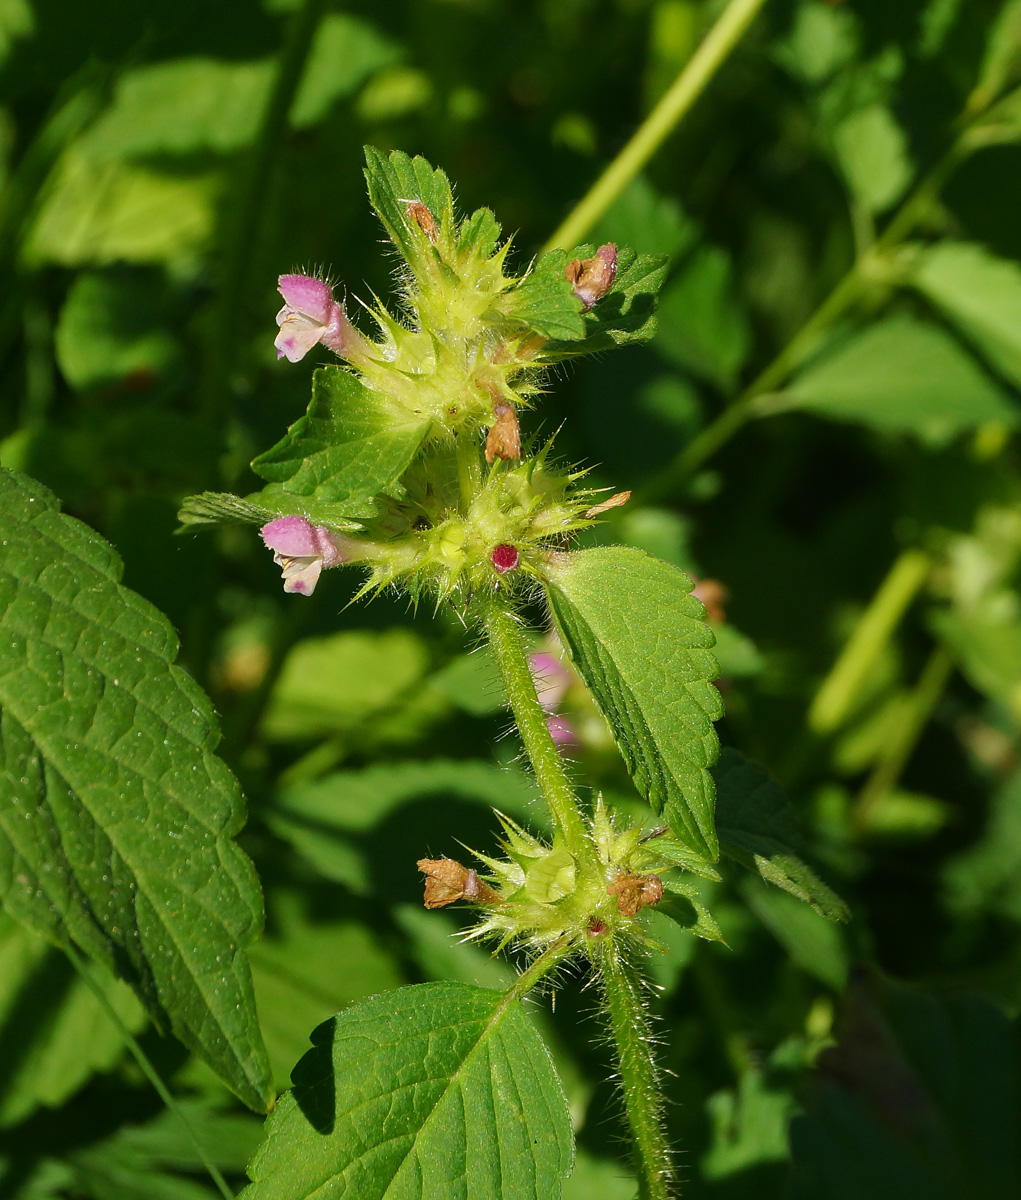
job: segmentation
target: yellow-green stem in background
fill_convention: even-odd
[[[646,164],[693,105],[738,43],[766,0],[731,0],[673,83],[612,162],[547,242],[544,250],[558,248],[570,249],[577,245]]]

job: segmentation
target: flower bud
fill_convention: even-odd
[[[572,286],[574,293],[582,302],[584,311],[588,311],[610,291],[615,279],[617,268],[617,247],[613,244],[603,244],[596,252],[595,256],[584,260],[574,259],[565,267],[565,276]]]

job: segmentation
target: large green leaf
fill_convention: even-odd
[[[337,366],[317,369],[313,378],[312,399],[306,415],[298,420],[275,447],[256,458],[251,467],[271,484],[249,500],[286,513],[297,513],[326,523],[372,512],[371,497],[394,486],[417,452],[429,428],[429,420],[409,412],[366,387],[351,374]]]
[[[0,565],[0,755],[0,902],[11,915],[55,942],[74,942],[132,985],[154,1019],[206,1059],[247,1104],[264,1110],[272,1095],[244,949],[262,926],[262,898],[252,865],[233,841],[245,816],[237,781],[213,752],[219,734],[207,697],[173,661],[177,643],[168,621],[147,602],[118,583],[121,565],[111,546],[79,522],[61,514],[52,493],[24,477],[5,471],[0,476],[4,536]]]
[[[832,920],[846,920],[847,906],[821,881],[798,855],[801,840],[794,811],[781,788],[764,769],[731,748],[724,748],[714,771],[717,796],[716,818],[721,845],[726,853],[771,883],[810,905],[821,915]]]
[[[919,257],[910,281],[949,318],[1006,377],[1021,386],[1021,268],[1017,263],[996,257],[978,244],[941,242],[928,249]]]
[[[632,547],[599,547],[554,557],[548,571],[548,598],[563,641],[608,722],[635,783],[656,812],[663,814],[677,835],[694,850],[715,860],[717,841],[713,820],[713,785],[709,770],[716,758],[719,745],[711,723],[722,717],[722,702],[711,682],[719,672],[710,648],[715,644],[701,604],[690,594],[693,584],[682,572]]]
[[[933,443],[945,442],[961,431],[992,420],[1014,425],[1019,414],[1004,394],[952,337],[936,327],[902,315],[879,321],[815,362],[796,378],[781,400],[835,419],[861,422],[881,429],[914,433]]]
[[[431,983],[403,989],[358,1003],[313,1032],[313,1048],[293,1071],[294,1086],[268,1121],[266,1141],[248,1169],[252,1181],[244,1200],[295,1200],[341,1195],[374,1200],[555,1200],[572,1165],[572,1138],[565,1099],[548,1054],[513,992],[502,993],[455,983]]]

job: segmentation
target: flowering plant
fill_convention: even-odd
[[[236,520],[255,524],[282,571],[285,591],[311,595],[324,569],[351,564],[367,572],[360,597],[389,588],[451,606],[469,629],[487,639],[551,822],[550,836],[540,838],[500,813],[502,857],[475,850],[471,867],[450,858],[421,858],[427,909],[464,902],[478,915],[465,936],[524,951],[528,965],[508,996],[520,997],[567,961],[586,962],[598,978],[618,1057],[636,1161],[649,1197],[667,1196],[673,1171],[659,1116],[657,1069],[642,995],[641,956],[661,948],[643,920],[649,908],[664,912],[695,937],[720,939],[719,927],[701,899],[699,878],[717,879],[720,845],[714,814],[715,721],[722,713],[711,629],[684,573],[631,547],[577,548],[575,539],[630,496],[624,491],[603,500],[585,483],[585,471],[557,465],[552,439],[539,443],[528,423],[552,363],[650,337],[665,260],[611,244],[548,252],[519,274],[508,272],[510,248],[488,208],[459,221],[447,177],[422,160],[367,151],[368,195],[402,261],[399,315],[377,301],[365,306],[374,334],[359,333],[326,280],[294,274],[280,276],[277,352],[293,364],[320,345],[342,361],[315,369],[309,412],[252,465],[267,486],[246,498],[207,492],[186,502],[180,516],[186,526]],[[606,721],[638,788],[662,823],[651,828],[613,818],[599,797],[590,809],[582,803],[562,755],[571,742],[534,677],[543,657],[529,658],[526,615],[544,607],[563,647]],[[806,866],[736,818],[723,848],[773,882],[838,918],[842,907]],[[284,1149],[302,1136],[301,1113],[286,1103],[271,1124],[265,1154],[254,1166],[252,1199],[275,1196],[289,1170]],[[413,989],[391,1001],[390,1019],[399,1019],[406,1003],[422,1004],[430,1029],[451,999]],[[518,1055],[555,1091],[531,1041]],[[537,1154],[534,1169],[554,1181],[563,1164]],[[344,1162],[359,1162],[359,1148],[340,1142],[334,1149]],[[545,1133],[567,1141],[562,1110]]]

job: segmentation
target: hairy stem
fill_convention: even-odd
[[[882,654],[897,626],[925,581],[931,567],[931,558],[920,549],[908,549],[901,553],[876,592],[816,695],[809,711],[808,724],[816,734],[825,735],[834,731],[846,718],[870,672]]]
[[[544,250],[558,247],[570,249],[576,246],[650,159],[666,138],[691,108],[742,37],[753,19],[765,4],[765,0],[731,0],[725,9],[673,83],[620,152],[547,242]]]
[[[180,1107],[137,1040],[128,1029],[74,945],[69,944],[62,948],[86,986],[90,989],[127,1046],[130,1052],[168,1110],[179,1120],[195,1149],[197,1155],[224,1200],[234,1200],[234,1194],[221,1173],[209,1156],[198,1136],[193,1125]]]
[[[655,1059],[648,1015],[641,994],[642,982],[636,971],[625,962],[617,945],[609,939],[592,949],[599,971],[616,1052],[635,1162],[639,1178],[639,1200],[670,1200],[673,1175],[669,1149],[662,1124],[659,1074]]]
[[[937,646],[932,652],[915,687],[907,698],[907,702],[890,731],[877,763],[859,796],[854,811],[854,824],[859,831],[867,829],[874,808],[896,785],[917,745],[919,739],[948,683],[954,667],[953,659],[946,649]]]
[[[539,702],[518,620],[505,604],[496,599],[490,605],[486,614],[486,628],[525,750],[556,825],[563,835],[570,851],[577,857],[591,857],[591,845],[574,790],[567,775],[562,758],[553,741],[547,723],[547,716]]]

